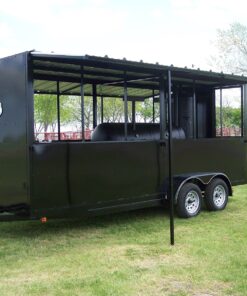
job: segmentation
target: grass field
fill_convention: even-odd
[[[132,295],[196,295],[200,296],[219,295],[247,295],[247,186],[239,186],[234,188],[234,195],[230,200],[227,208],[223,212],[211,213],[204,210],[198,217],[186,220],[176,218],[175,222],[176,244],[173,248],[169,244],[169,225],[168,212],[163,209],[151,209],[102,217],[79,220],[71,220],[49,221],[45,225],[37,221],[17,222],[6,222],[0,223],[0,295]]]

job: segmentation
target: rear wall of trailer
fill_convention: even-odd
[[[28,134],[27,130],[28,118],[28,109],[27,98],[33,95],[28,91],[29,87],[27,81],[27,73],[28,53],[24,53],[5,58],[0,60],[0,101],[1,105],[0,128],[0,207],[15,207],[29,204],[29,164],[28,145]]]

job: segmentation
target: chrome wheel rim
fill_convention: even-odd
[[[214,204],[218,207],[220,207],[225,203],[226,197],[226,192],[224,186],[220,185],[217,185],[214,189],[213,196],[213,200]]]
[[[200,202],[199,194],[196,191],[192,190],[188,192],[185,199],[185,207],[188,213],[193,214],[195,214],[198,210]]]

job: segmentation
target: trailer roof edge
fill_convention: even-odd
[[[161,73],[171,69],[172,72],[181,72],[185,74],[190,74],[195,76],[199,75],[207,77],[213,77],[219,79],[229,79],[236,80],[242,83],[247,83],[247,77],[239,75],[202,70],[196,69],[186,68],[171,66],[148,63],[127,60],[125,59],[117,59],[113,58],[96,56],[84,55],[67,55],[52,53],[45,53],[34,51],[28,51],[33,60],[39,60],[68,63],[76,63],[91,62],[95,62],[101,64],[107,63],[109,65],[115,65],[133,67],[137,69],[143,69],[152,71],[156,71]]]

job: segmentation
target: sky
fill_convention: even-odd
[[[124,58],[137,61],[141,60],[152,63],[156,62],[167,65],[195,67],[203,69],[214,68],[209,64],[210,56],[215,54],[214,42],[216,38],[217,29],[227,29],[232,22],[239,22],[247,26],[247,0],[241,0],[149,0],[69,0],[0,0],[0,58],[9,55],[28,50],[35,50],[47,53],[52,52],[66,54],[109,56],[115,58]]]

